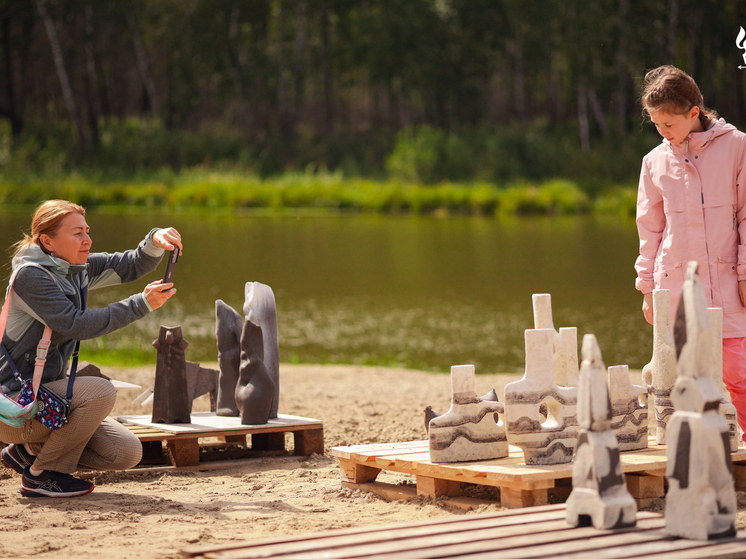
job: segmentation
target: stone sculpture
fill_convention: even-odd
[[[573,466],[572,491],[566,504],[566,519],[571,525],[588,524],[588,518],[596,529],[612,529],[635,526],[637,506],[627,489],[621,466],[620,453],[616,436],[612,429],[612,409],[604,366],[595,336],[587,333],[583,338],[582,357],[577,409],[578,422],[581,429],[578,438]]]
[[[279,372],[279,340],[275,296],[270,286],[257,282],[247,282],[245,286],[245,302],[243,308],[245,319],[252,322],[261,328],[264,342],[263,359],[269,375],[276,387],[269,418],[277,418],[279,403],[279,389],[280,385]]]
[[[654,328],[653,333],[653,354],[650,362],[642,368],[642,383],[653,397],[656,421],[656,444],[666,444],[666,426],[674,410],[670,398],[671,391],[676,379],[676,350],[670,325],[670,290],[656,289],[653,293]]]
[[[677,351],[678,374],[671,396],[675,411],[667,426],[667,476],[669,488],[666,498],[666,532],[670,535],[699,540],[735,536],[736,498],[727,422],[717,411],[722,397],[710,371],[712,364],[712,340],[713,332],[695,262],[688,262],[681,300],[678,305],[674,338]]]
[[[181,327],[169,327],[161,326],[158,339],[153,342],[157,355],[153,400],[152,423],[190,423],[191,400],[188,395],[185,353],[188,342],[183,339]]]
[[[648,394],[645,387],[631,384],[629,377],[629,369],[627,365],[620,365],[608,367],[608,383],[612,409],[611,428],[616,435],[620,451],[626,451],[643,449],[648,447]]]
[[[522,379],[508,384],[505,389],[505,424],[509,443],[522,449],[526,464],[553,464],[570,462],[576,442],[578,430],[576,413],[577,395],[577,387],[558,387],[554,381],[553,352],[555,333],[554,329],[534,329],[525,331],[526,362],[525,374]],[[543,423],[540,411],[542,403],[546,404],[547,416]]]
[[[554,331],[553,342],[553,363],[555,383],[559,386],[577,386],[578,376],[577,331],[576,327],[560,328],[559,332],[554,329],[551,299],[551,294],[533,294],[532,298],[534,318],[534,329],[550,329]]]
[[[566,371],[565,386],[578,386],[579,376],[577,327],[561,327],[559,332],[565,343],[565,355]]]
[[[729,439],[731,452],[737,452],[740,440],[739,429],[737,419],[737,411],[734,405],[729,401],[729,394],[725,388],[722,375],[723,368],[722,343],[722,334],[723,312],[723,308],[708,308],[708,311],[713,331],[711,346],[712,357],[711,358],[712,365],[710,369],[710,373],[722,396],[719,406],[719,413],[725,418],[729,428]]]
[[[494,390],[481,398],[475,394],[475,365],[460,365],[451,367],[452,395],[452,405],[447,413],[432,418],[429,423],[430,461],[435,462],[455,462],[484,460],[502,458],[508,456],[508,444],[504,425],[498,416],[504,412],[503,404],[497,401],[497,396]]]
[[[209,394],[211,411],[215,413],[217,406],[217,399],[219,371],[202,367],[199,363],[186,361],[186,370],[187,390],[188,398],[190,403],[189,410],[191,414],[193,401],[197,398],[205,394]]]
[[[217,396],[217,407],[216,414],[220,416],[239,416],[239,411],[235,399],[235,390],[238,382],[241,351],[241,335],[244,322],[240,314],[221,300],[216,300],[215,304],[216,318],[216,334],[218,354],[219,373]]]
[[[235,388],[235,400],[241,416],[241,424],[246,425],[255,425],[267,423],[271,412],[276,391],[276,387],[264,363],[264,344],[262,328],[246,319],[241,337],[241,357],[238,382]]]

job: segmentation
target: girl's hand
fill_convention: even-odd
[[[171,227],[166,229],[158,229],[152,236],[152,243],[156,246],[172,252],[177,246],[180,250],[178,255],[182,255],[183,247],[180,233],[175,228]]]
[[[653,310],[653,305],[652,301],[653,297],[652,292],[644,294],[644,300],[643,298],[642,310],[646,320],[648,323],[653,324],[654,315]],[[742,301],[744,296],[744,292],[741,292]],[[746,281],[742,282],[739,282],[739,288],[741,283],[746,284]],[[746,289],[746,286],[743,287]]]
[[[739,280],[738,283],[740,299],[743,306],[746,307],[746,280]]]
[[[163,283],[163,280],[158,280],[147,285],[142,293],[153,310],[160,308],[164,303],[176,293],[176,289],[173,287],[173,283]]]

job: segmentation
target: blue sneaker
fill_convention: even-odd
[[[23,474],[22,483],[21,494],[27,497],[51,497],[55,498],[64,497],[74,497],[84,495],[91,492],[94,488],[93,484],[87,481],[77,479],[71,475],[53,471],[45,470],[38,476],[33,476],[30,472],[29,467],[26,467]]]
[[[1,450],[0,455],[4,464],[11,468],[20,474],[23,474],[25,467],[33,464],[35,457],[26,451],[23,445],[11,444]]]

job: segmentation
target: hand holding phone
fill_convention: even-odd
[[[163,280],[163,283],[173,283],[173,276],[176,264],[178,260],[179,254],[179,250],[177,247],[174,251],[170,251]]]

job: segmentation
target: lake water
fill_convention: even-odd
[[[181,325],[188,341],[187,358],[196,361],[216,361],[214,303],[219,298],[241,312],[246,281],[259,281],[273,287],[277,302],[282,362],[383,364],[446,371],[454,364],[475,363],[479,372],[517,372],[524,367],[523,330],[533,327],[531,293],[552,293],[555,327],[577,326],[580,339],[588,331],[597,335],[606,365],[625,364],[638,368],[648,362],[652,346],[652,330],[640,312],[641,296],[635,291],[633,266],[637,253],[637,237],[633,220],[588,216],[496,219],[486,218],[337,215],[262,216],[258,215],[116,215],[88,213],[95,250],[110,252],[134,247],[152,227],[176,226],[182,233],[186,247],[174,274],[178,292],[164,307],[140,321],[102,339],[83,342],[88,352],[117,351],[155,360],[155,351],[151,346],[160,325]],[[134,284],[92,292],[89,306],[101,306],[141,290],[147,282],[163,277],[163,262],[157,272]],[[29,225],[29,213],[0,213],[0,239],[7,248]],[[9,256],[3,252],[1,263],[9,274]]]

